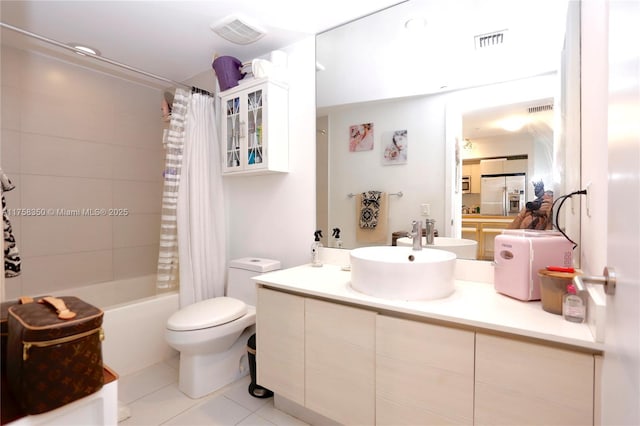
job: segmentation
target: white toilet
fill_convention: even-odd
[[[241,258],[230,262],[229,266],[226,296],[204,300],[185,307],[174,313],[167,321],[165,333],[166,340],[169,345],[180,352],[179,381],[179,389],[191,398],[199,398],[220,388],[249,373],[246,345],[249,338],[255,331],[256,309],[256,289],[251,277],[267,272],[280,269],[280,262],[276,260],[255,258]]]

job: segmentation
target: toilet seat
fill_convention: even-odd
[[[166,326],[168,330],[179,331],[185,331],[196,330],[214,327],[231,322],[245,315],[248,311],[247,305],[242,301],[234,298],[226,297],[217,297],[198,302],[181,309],[173,314],[168,320]]]

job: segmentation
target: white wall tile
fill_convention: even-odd
[[[112,269],[112,250],[103,251],[85,252],[51,256],[26,257],[23,259],[22,290],[24,294],[39,295],[58,290],[105,281],[113,280]]]
[[[13,300],[17,299],[21,296],[28,294],[23,291],[22,284],[22,275],[18,275],[20,276],[9,278],[5,278],[5,300]]]
[[[159,242],[160,226],[160,214],[131,214],[126,216],[113,217],[113,244],[114,248],[134,247],[153,245],[157,246]]]
[[[162,172],[164,168],[164,152],[159,146],[157,150],[129,148],[131,147],[114,146],[114,159],[113,178],[117,180],[159,181],[162,180]]]
[[[123,248],[118,248],[113,250],[113,257],[114,279],[121,279],[156,273],[157,271],[158,249],[158,245],[146,246]]]
[[[39,94],[51,96],[63,100],[81,103],[87,101],[106,104],[113,104],[114,100],[113,91],[113,86],[119,84],[120,80],[98,72],[94,72],[83,66],[78,66],[73,63],[76,59],[72,54],[67,61],[61,61],[42,54],[22,51],[24,67],[22,71],[22,88],[27,89]],[[78,63],[83,64],[83,60],[79,59]]]
[[[156,150],[162,148],[162,138],[161,115],[159,112],[153,115],[145,114],[135,114],[118,111],[114,118],[114,126],[113,128],[114,136],[110,143],[132,147],[145,148]],[[154,103],[153,110],[159,110]],[[146,108],[151,109],[152,107],[147,104]]]
[[[16,217],[14,227],[22,256],[24,273],[12,286],[14,294],[37,293],[123,277],[156,273],[164,161],[162,142],[161,102],[163,91],[123,79],[121,73],[107,74],[90,70],[72,56],[63,61],[37,53],[2,47],[1,81],[2,99],[2,166],[20,186],[8,197],[12,208],[44,209],[46,216]],[[87,216],[82,209],[108,209],[112,207],[129,209],[129,217]],[[77,209],[79,216],[63,216],[62,209],[70,214]]]
[[[3,84],[0,89],[1,93],[0,101],[1,103],[1,122],[2,129],[21,130],[21,114],[22,104],[21,89],[9,86]]]
[[[20,117],[21,121],[21,128],[22,132],[50,135],[61,137],[71,137],[73,133],[71,128],[79,117],[74,116],[70,102],[57,98],[53,96],[39,93],[29,90],[22,90],[22,96],[21,113]]]
[[[70,139],[31,133],[24,133],[22,137],[22,173],[29,174],[102,178],[111,178],[113,163],[112,158],[113,154],[111,145],[74,139]]]
[[[23,73],[25,57],[24,52],[13,48],[8,47],[3,45],[0,54],[2,60],[0,62],[0,74],[2,82],[2,86],[10,86],[18,88],[22,87]]]
[[[112,140],[114,136],[112,107],[108,105],[94,103],[78,102],[40,93],[25,89],[23,93],[21,109],[21,127],[24,132],[100,142],[107,142]]]
[[[115,136],[112,143],[140,148],[144,147],[152,149],[162,148],[162,137],[161,104],[163,92],[140,85],[130,84],[121,84],[114,88],[114,96],[118,99],[126,99],[126,102],[118,102],[113,121],[118,124],[114,127]]]
[[[111,180],[99,179],[30,175],[24,174],[22,178],[22,202],[24,207],[64,209],[110,208],[112,204],[112,184]]]
[[[111,217],[105,216],[90,217],[86,216],[75,217],[49,216],[40,216],[36,217],[23,217],[21,229],[21,252],[28,257],[76,253],[80,255],[87,251],[108,250],[112,248],[112,236],[113,222]]]
[[[131,82],[120,80],[118,84],[113,87],[111,92],[118,107],[117,112],[125,114],[132,114],[138,116],[155,117],[159,122],[161,115],[161,102],[164,96],[163,91]],[[126,102],[121,101],[126,100]]]
[[[0,157],[1,161],[0,165],[4,172],[8,174],[20,172],[20,167],[21,133],[15,130],[3,129],[1,133],[1,153]]]
[[[153,182],[129,181],[121,181],[115,180],[113,183],[113,206],[119,208],[127,208],[131,214],[140,213],[160,213],[162,209],[162,200],[163,181]]]

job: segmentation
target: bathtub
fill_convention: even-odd
[[[168,346],[164,337],[165,324],[170,315],[179,309],[178,291],[158,292],[155,287],[156,274],[56,291],[53,296],[75,296],[104,310],[103,326],[105,337],[103,344],[103,358],[105,363],[120,376],[126,375],[178,355],[177,351]]]

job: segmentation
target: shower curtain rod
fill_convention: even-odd
[[[2,22],[0,22],[0,26],[22,34],[45,42],[80,54],[86,56],[99,60],[124,69],[175,85],[184,87],[190,89],[194,92],[211,95],[211,93],[205,90],[179,82],[127,65],[108,58],[88,53],[76,48],[52,39],[48,38]]]

